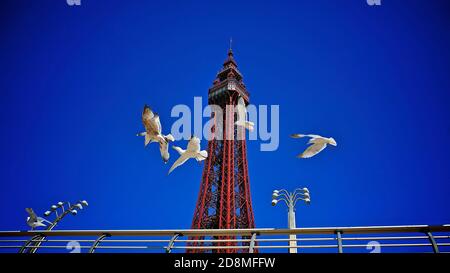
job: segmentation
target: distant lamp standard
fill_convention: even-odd
[[[82,210],[83,208],[88,206],[88,202],[85,200],[81,200],[73,204],[69,202],[59,202],[55,205],[52,205],[49,210],[44,213],[44,216],[47,217],[51,215],[51,214],[55,214],[55,219],[51,222],[43,219],[50,224],[45,230],[52,230],[63,218],[69,214],[75,215],[79,214],[77,210]],[[30,253],[35,253],[44,240],[45,240],[46,236],[42,235],[33,236],[29,241],[28,240],[25,244],[18,252],[23,253],[27,251]],[[42,219],[44,218],[38,217]]]
[[[284,201],[288,207],[288,225],[289,229],[296,229],[295,214],[295,206],[298,200],[302,200],[309,205],[311,200],[310,199],[310,194],[309,190],[305,187],[306,188],[297,188],[291,193],[284,189],[278,190],[274,190],[272,194],[272,206],[274,206],[280,201]],[[297,238],[295,234],[291,234],[289,237],[289,253],[297,253]]]

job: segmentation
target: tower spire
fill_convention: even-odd
[[[228,54],[226,55],[228,55],[226,61],[224,62],[224,66],[226,66],[230,63],[233,63],[237,68],[237,64],[234,59],[232,48],[232,37],[230,37],[229,46]]]

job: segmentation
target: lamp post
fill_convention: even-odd
[[[55,205],[52,205],[49,210],[44,213],[44,216],[48,217],[52,214],[55,214],[56,218],[52,221],[46,229],[48,231],[53,229],[63,218],[69,214],[76,215],[78,214],[78,210],[82,210],[83,208],[88,206],[88,202],[86,200],[82,200],[70,205],[70,202],[59,202]],[[20,249],[19,253],[23,253],[27,251],[30,253],[35,253],[44,240],[45,240],[46,236],[42,235],[36,235],[38,236],[33,236],[30,240],[26,242],[24,246]],[[32,247],[28,246],[32,245]],[[45,220],[48,222],[50,221]],[[58,212],[59,209],[59,214]]]
[[[272,194],[272,206],[274,206],[280,201],[284,201],[288,208],[288,225],[289,229],[296,229],[295,214],[295,206],[298,200],[304,201],[306,204],[310,204],[310,195],[309,191],[306,187],[304,188],[296,188],[293,192],[289,192],[284,189],[278,190],[274,190]],[[297,253],[297,238],[295,234],[291,234],[289,237],[289,253]]]

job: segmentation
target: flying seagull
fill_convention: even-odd
[[[247,120],[247,115],[246,106],[243,98],[241,97],[239,97],[237,107],[237,111],[238,119],[235,123],[236,125],[241,126],[247,129],[251,132],[254,130],[254,123]]]
[[[34,231],[34,228],[39,227],[43,227],[47,226],[42,222],[48,222],[46,223],[52,224],[52,223],[41,217],[38,217],[35,213],[32,208],[27,208],[25,209],[29,215],[29,217],[27,217],[27,223]]]
[[[207,151],[205,150],[200,151],[200,141],[198,137],[192,136],[187,146],[186,150],[176,146],[173,146],[173,150],[174,148],[180,155],[180,156],[174,163],[170,169],[168,173],[169,174],[176,168],[181,165],[185,163],[188,159],[193,158],[194,158],[199,162],[206,159],[208,155]]]
[[[290,136],[293,138],[298,138],[309,137],[311,138],[308,143],[308,144],[312,144],[302,153],[297,156],[297,157],[302,158],[310,158],[314,156],[323,150],[327,145],[328,144],[335,146],[337,146],[337,144],[333,137],[327,138],[323,137],[319,135],[307,134],[294,134]]]
[[[165,164],[169,159],[170,155],[168,151],[169,141],[174,141],[174,137],[170,134],[166,135],[162,135],[161,131],[162,131],[159,115],[153,112],[148,105],[145,105],[142,115],[142,121],[146,131],[141,133],[138,133],[137,136],[144,136],[145,140],[144,145],[146,146],[152,142],[159,142],[161,156]]]

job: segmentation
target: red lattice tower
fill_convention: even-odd
[[[234,125],[237,118],[235,111],[231,111],[230,106],[236,106],[239,96],[243,98],[247,105],[249,101],[249,94],[242,80],[242,75],[239,71],[230,48],[227,58],[208,93],[208,104],[220,106],[223,111],[222,115],[223,126],[213,111],[214,124],[211,130],[213,136],[208,143],[208,157],[205,161],[201,184],[192,224],[192,229],[238,229],[255,227],[251,200],[246,151],[245,128]],[[188,245],[193,246],[215,246],[220,247],[214,250],[194,249],[188,250],[188,252],[247,252],[249,249],[233,249],[232,246],[248,246],[249,242],[212,242],[195,242]],[[237,240],[235,236],[209,238],[203,237],[193,237],[190,239],[226,239]],[[240,239],[249,239],[249,237],[244,237]]]

